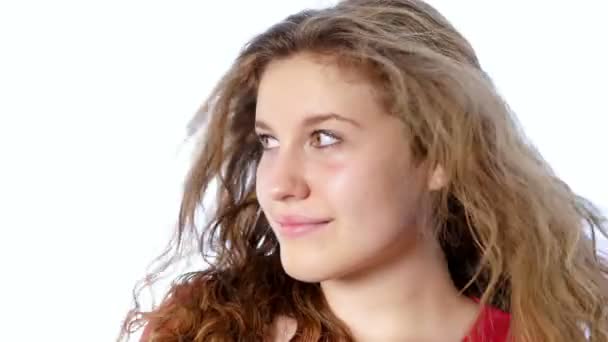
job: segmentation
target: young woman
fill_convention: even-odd
[[[606,220],[593,205],[570,190],[554,173],[524,135],[515,118],[482,69],[471,46],[437,11],[419,0],[345,0],[332,7],[294,14],[253,39],[244,49],[192,122],[202,132],[200,149],[186,181],[177,234],[170,252],[180,256],[189,241],[197,241],[210,267],[178,278],[160,306],[151,312],[141,312],[137,305],[125,320],[122,336],[145,323],[144,341],[507,341],[608,341],[607,293],[607,264],[596,249],[596,233],[606,234]],[[214,181],[218,184],[217,208],[199,235],[194,223],[202,198]],[[176,260],[170,257],[164,268]]]

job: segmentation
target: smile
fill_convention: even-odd
[[[313,219],[302,217],[298,217],[291,216],[287,217],[283,217],[276,221],[278,225],[278,232],[282,237],[291,238],[295,238],[303,236],[319,230],[327,226],[332,220],[328,219]]]

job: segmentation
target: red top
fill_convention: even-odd
[[[481,313],[470,334],[472,336],[464,338],[463,342],[506,342],[508,336],[510,325],[510,314],[495,308],[487,306]]]

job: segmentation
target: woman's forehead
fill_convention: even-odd
[[[333,64],[321,64],[308,56],[302,55],[278,61],[270,65],[262,76],[257,95],[256,116],[260,118],[277,115],[305,115],[311,113],[335,113],[353,119],[360,118],[371,113],[376,114],[383,111],[377,96],[376,86],[364,77],[354,75]]]

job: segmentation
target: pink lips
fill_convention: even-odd
[[[320,219],[307,217],[303,216],[290,215],[288,216],[282,216],[278,218],[276,222],[278,223],[279,227],[279,231],[280,235],[288,237],[298,237],[309,233],[317,230],[327,225],[331,220],[329,219]]]

